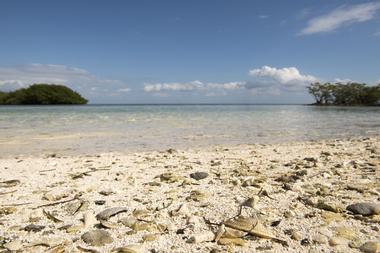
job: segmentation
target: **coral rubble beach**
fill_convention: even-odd
[[[41,157],[17,157],[0,159],[0,240],[1,252],[15,251],[26,252],[285,252],[380,252],[380,137],[314,141],[271,145],[242,145],[227,147],[213,147],[184,150],[170,150],[129,154],[109,153],[94,155],[65,156],[60,154]]]

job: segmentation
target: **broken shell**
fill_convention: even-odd
[[[127,212],[128,210],[127,208],[123,207],[112,207],[114,208],[109,208],[97,214],[96,217],[99,220],[107,220],[111,217],[123,212]]]
[[[8,188],[13,187],[19,184],[20,184],[20,180],[8,180],[0,182],[0,188]]]
[[[91,211],[86,211],[88,212],[84,213],[83,218],[84,222],[84,226],[86,229],[91,228],[97,223],[96,217],[95,216],[93,212]]]
[[[89,202],[84,200],[79,200],[81,201],[77,201],[69,203],[65,206],[66,211],[71,215],[75,215],[77,213],[81,211],[83,211],[87,210],[89,206]]]
[[[67,233],[75,233],[82,230],[84,227],[84,225],[82,224],[77,224],[79,225],[74,225],[68,226],[63,229],[65,229]]]
[[[43,209],[43,213],[48,219],[52,220],[52,221],[57,223],[58,222],[63,222],[63,221],[57,218],[52,214],[50,212],[46,211]]]
[[[247,236],[247,232],[242,231],[234,229],[227,227],[225,229],[225,233],[221,236],[224,238],[241,238],[245,236],[246,234]]]
[[[4,244],[3,247],[9,250],[10,251],[17,251],[21,249],[22,248],[22,244],[20,240],[14,240],[10,242]]]
[[[127,217],[124,217],[119,220],[119,222],[120,222],[124,225],[128,227],[132,228],[134,224],[136,224],[138,221],[135,217],[131,216]]]
[[[247,242],[240,238],[221,238],[218,242],[218,244],[223,245],[231,245],[244,246],[246,243]]]
[[[206,193],[196,190],[192,191],[191,190],[190,196],[186,199],[191,199],[191,200],[200,202],[205,200],[209,197],[208,196]]]
[[[249,217],[237,216],[239,217],[235,218],[225,221],[224,224],[228,227],[246,232],[250,234],[251,235],[267,239],[271,239],[284,245],[287,245],[287,242],[278,238],[277,238],[262,225],[258,219],[253,217]]]
[[[141,249],[141,245],[129,245],[127,246],[116,248],[112,250],[111,251],[111,252],[122,253],[137,253],[142,252]]]
[[[185,203],[181,205],[180,204],[179,208],[170,212],[170,215],[173,216],[183,215],[187,217],[191,215],[191,213],[186,203]]]
[[[215,238],[215,236],[213,232],[211,231],[208,231],[194,235],[189,238],[187,242],[190,243],[197,243],[213,241]]]
[[[101,220],[100,223],[102,227],[110,229],[118,227],[117,223],[111,222],[105,220]]]
[[[220,225],[215,236],[215,241],[218,242],[221,237],[222,237],[225,232],[226,231],[225,226],[223,223],[221,226]]]

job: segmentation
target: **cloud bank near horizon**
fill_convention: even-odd
[[[90,98],[95,98],[98,96],[115,95],[119,92],[129,92],[130,88],[123,82],[119,80],[101,78],[83,69],[64,65],[50,64],[26,64],[28,65],[23,65],[8,67],[0,67],[0,90],[5,91],[10,91],[29,86],[35,83],[60,84],[66,85],[71,88]]]
[[[293,92],[305,91],[305,87],[311,83],[319,80],[315,76],[302,74],[296,67],[277,68],[268,66],[263,66],[263,67],[250,70],[248,74],[252,78],[244,81],[236,81],[221,83],[214,83],[204,82],[197,80],[189,82],[149,83],[144,84],[144,91],[150,93],[156,93],[167,94],[167,92],[202,92],[209,96],[209,94],[216,95],[226,95],[230,92],[237,91],[249,91],[253,94],[261,93],[274,94],[279,94],[282,92],[294,91]]]
[[[194,98],[199,97],[238,96],[247,94],[253,96],[260,94],[271,96],[276,95],[297,93],[298,94],[307,94],[307,87],[310,83],[322,80],[315,76],[301,72],[297,67],[288,67],[278,68],[270,66],[264,66],[252,69],[247,72],[247,76],[238,81],[218,82],[213,82],[196,80],[187,82],[154,82],[138,84],[132,87],[127,85],[122,80],[109,79],[101,78],[83,69],[64,65],[46,64],[30,64],[10,67],[0,67],[0,90],[5,91],[9,91],[29,86],[34,83],[48,83],[63,84],[79,92],[86,97],[94,101],[115,101],[122,102],[128,97],[135,97],[135,102],[139,98],[147,100],[150,96],[161,97],[176,97],[176,95],[185,96],[190,95]],[[349,79],[338,79],[334,81],[352,81]]]

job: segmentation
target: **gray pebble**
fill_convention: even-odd
[[[84,233],[81,237],[84,242],[92,246],[102,246],[113,242],[113,240],[109,232],[102,230],[98,229],[100,230],[95,230]]]
[[[206,172],[194,172],[196,173],[192,173],[191,172],[190,177],[196,180],[201,180],[207,178],[209,174]]]
[[[352,204],[346,207],[347,210],[355,214],[360,214],[366,216],[368,216],[378,214],[380,213],[380,204],[378,203],[374,203],[365,202],[361,203],[358,203]]]

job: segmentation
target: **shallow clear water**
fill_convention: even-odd
[[[211,144],[241,144],[264,143],[358,136],[380,135],[380,107],[321,107],[294,105],[137,105],[89,105],[87,106],[0,106],[0,156],[23,154],[68,153],[88,153],[114,151],[131,151],[173,148],[185,148],[203,146]]]

